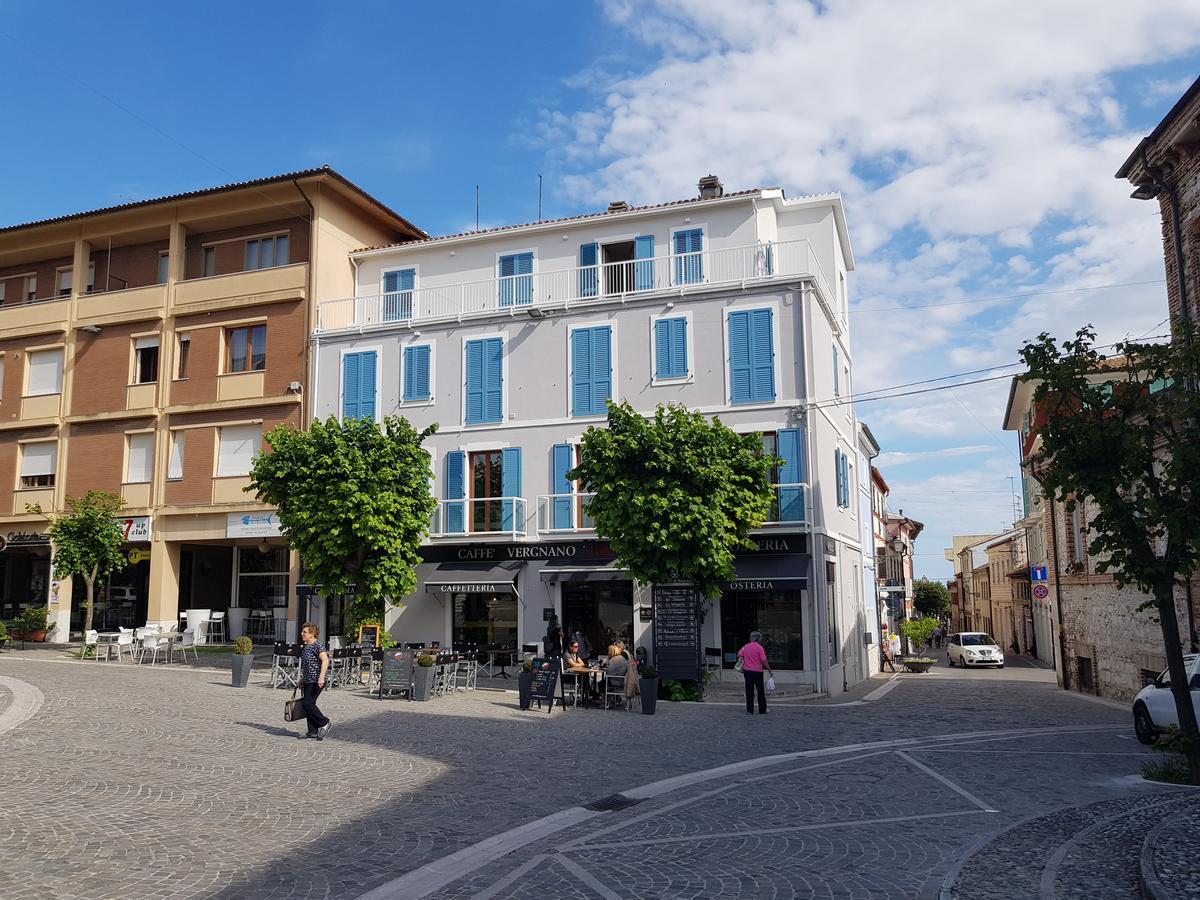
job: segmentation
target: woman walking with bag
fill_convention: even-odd
[[[760,714],[767,714],[764,670],[773,676],[773,671],[769,665],[765,651],[761,644],[762,634],[756,630],[750,633],[750,641],[740,649],[737,654],[745,682],[745,690],[747,714],[754,714],[754,697],[757,692],[758,710]]]
[[[319,695],[325,687],[329,663],[329,656],[323,643],[318,640],[319,627],[312,623],[303,623],[300,634],[302,643],[300,664],[301,675],[302,702],[307,718],[307,733],[299,736],[301,739],[312,738],[323,740],[330,730],[330,720],[321,713],[316,702]]]

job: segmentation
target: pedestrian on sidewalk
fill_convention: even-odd
[[[943,635],[943,630],[940,624],[933,632],[933,637],[936,648],[940,649],[942,645]]]
[[[758,710],[759,714],[767,714],[764,670],[773,676],[773,671],[769,665],[765,651],[761,643],[762,636],[760,632],[754,630],[750,635],[749,642],[738,651],[737,655],[740,662],[745,683],[745,690],[747,714],[754,714],[754,697],[757,692]]]
[[[299,737],[323,740],[330,730],[330,721],[319,709],[316,701],[326,684],[326,678],[329,667],[329,656],[323,643],[318,640],[319,627],[312,623],[303,623],[300,634],[302,643],[300,664],[301,676],[302,704],[307,717],[307,733]]]

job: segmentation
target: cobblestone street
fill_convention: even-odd
[[[296,741],[297,729],[282,722],[284,692],[267,688],[261,670],[247,690],[233,690],[223,669],[147,667],[69,661],[38,650],[0,655],[0,862],[8,898],[257,897],[545,897],[1139,897],[1145,835],[1194,821],[1200,800],[1196,791],[1146,785],[1137,775],[1148,754],[1134,739],[1125,710],[1058,692],[1051,673],[1030,669],[960,673],[939,665],[931,674],[876,681],[850,699],[777,702],[768,717],[747,717],[735,703],[659,704],[657,716],[590,711],[520,712],[514,694],[482,691],[413,704],[341,689],[322,696],[334,729],[326,742]],[[1188,868],[1161,858],[1163,897]]]

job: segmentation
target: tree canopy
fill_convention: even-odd
[[[1030,461],[1049,498],[1065,503],[1069,510],[1086,499],[1090,520],[1086,522],[1086,549],[1098,572],[1111,574],[1118,585],[1133,586],[1152,596],[1137,608],[1155,607],[1160,624],[1183,735],[1192,742],[1189,761],[1194,782],[1200,784],[1200,755],[1195,712],[1188,695],[1174,593],[1195,573],[1200,555],[1200,492],[1196,478],[1200,468],[1200,397],[1195,390],[1200,355],[1191,324],[1175,322],[1175,339],[1169,344],[1119,343],[1110,358],[1098,353],[1094,331],[1089,325],[1060,345],[1046,333],[1024,347],[1021,354],[1030,371],[1022,379],[1033,382],[1041,449]]]
[[[596,494],[585,507],[601,537],[608,539],[621,563],[642,583],[689,582],[710,598],[718,592],[719,582],[733,578],[734,551],[753,547],[749,532],[768,518],[774,496],[770,473],[783,460],[763,453],[759,434],[738,434],[720,422],[678,405],[659,406],[649,421],[625,402],[609,405],[607,428],[590,427],[582,438],[581,462],[567,477],[581,482],[581,491]]]
[[[125,567],[128,561],[122,551],[126,535],[117,515],[124,505],[124,499],[120,495],[103,491],[89,491],[79,498],[66,497],[66,511],[56,515],[46,515],[39,505],[28,506],[29,511],[44,515],[49,522],[48,533],[54,549],[53,559],[54,579],[61,580],[76,575],[83,577],[86,587],[85,631],[92,628],[94,609],[94,591],[96,580]]]
[[[923,577],[914,582],[914,609],[919,615],[942,619],[948,617],[951,611],[951,602],[948,588],[942,583]]]
[[[431,456],[421,444],[437,427],[416,431],[405,418],[388,416],[380,424],[364,419],[314,421],[307,432],[283,424],[265,436],[271,448],[254,459],[249,490],[278,510],[281,529],[290,546],[301,553],[306,578],[319,585],[326,596],[354,592],[355,599],[349,612],[350,622],[382,621],[386,601],[411,593],[416,587],[415,567],[420,561],[419,548],[437,504],[431,493]]]

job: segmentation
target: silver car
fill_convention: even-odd
[[[1153,682],[1145,686],[1135,697],[1133,704],[1133,712],[1135,732],[1139,741],[1145,744],[1152,744],[1159,734],[1178,724],[1178,715],[1171,687],[1169,671],[1164,670]],[[1196,714],[1200,718],[1200,654],[1187,654],[1184,658],[1185,670],[1188,674],[1191,698]]]
[[[998,644],[987,633],[977,632],[964,632],[951,634],[947,651],[949,666],[959,665],[963,667],[994,665],[1002,669],[1005,664],[1004,653]]]

